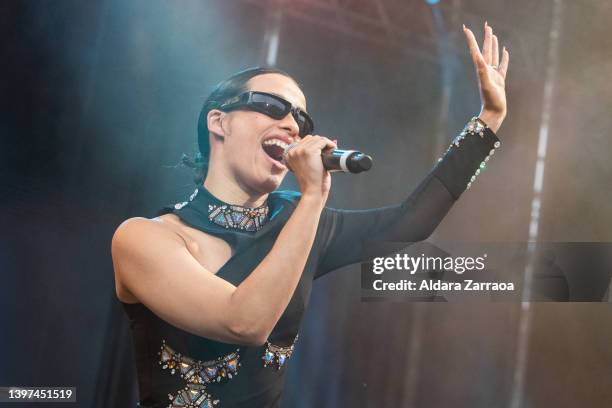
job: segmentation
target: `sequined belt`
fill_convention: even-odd
[[[212,397],[207,391],[207,385],[214,382],[220,382],[227,379],[231,379],[238,374],[238,369],[241,365],[240,358],[240,348],[222,357],[213,360],[205,361],[197,360],[177,352],[162,340],[159,363],[164,370],[170,370],[171,374],[179,373],[186,382],[186,386],[174,395],[168,394],[170,402],[169,408],[181,407],[196,408],[211,408],[218,404],[219,400]],[[275,345],[267,341],[263,359],[264,367],[276,367],[278,371],[284,366],[287,360],[292,355],[298,336],[296,336],[292,344],[285,347]]]

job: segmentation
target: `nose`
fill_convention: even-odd
[[[291,137],[295,139],[299,137],[299,126],[292,113],[290,111],[284,118],[280,120],[279,126],[284,130],[288,132]]]

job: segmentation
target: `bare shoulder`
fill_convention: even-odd
[[[116,230],[112,239],[111,249],[117,296],[123,303],[138,303],[137,299],[128,288],[125,281],[127,273],[132,273],[138,269],[132,267],[134,263],[140,264],[149,260],[153,260],[158,256],[173,249],[185,247],[185,242],[177,232],[175,226],[165,219],[158,217],[150,219],[142,217],[136,217],[125,220]]]
[[[179,243],[183,241],[177,231],[178,225],[171,217],[163,216],[154,218],[135,217],[128,219],[121,223],[114,233],[112,242],[114,247],[118,246],[122,247],[143,244],[151,245],[156,242],[174,242]]]

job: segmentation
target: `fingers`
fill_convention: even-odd
[[[499,42],[498,38],[495,34],[494,36],[492,27],[485,21],[485,33],[482,52],[479,49],[478,44],[472,31],[463,25],[464,34],[465,34],[473,61],[476,68],[482,68],[487,65],[498,68],[500,72],[505,77],[507,71],[509,59],[509,54],[505,47],[503,49],[501,53],[501,60],[500,62]]]
[[[468,28],[463,25],[464,34],[465,34],[468,45],[469,50],[475,67],[478,70],[484,69],[486,64],[484,58],[479,49],[478,44],[474,35],[472,31]]]
[[[485,32],[483,44],[483,49],[482,53],[486,64],[491,65],[492,63],[492,39],[493,35],[491,27],[485,21]]]
[[[336,149],[337,145],[335,142],[328,138],[321,136],[316,135],[312,138],[315,140],[313,143],[318,149],[323,150],[330,148]]]
[[[499,66],[499,48],[498,39],[496,35],[493,35],[492,42],[492,64],[495,68]]]
[[[334,149],[338,146],[333,141],[323,136],[313,135],[307,135],[298,142],[291,145],[285,151],[283,155],[283,160],[288,169],[295,172],[292,164],[295,164],[295,160],[302,161],[306,160],[306,163],[314,157],[318,157],[318,163],[321,163],[321,151],[328,149]],[[308,166],[312,166],[312,162],[310,162]]]
[[[297,150],[298,148],[302,150],[306,150],[310,151],[311,149],[322,150],[329,148],[336,148],[337,146],[335,142],[325,137],[316,135],[308,135],[298,142],[295,149],[291,150]]]
[[[502,57],[501,62],[499,66],[499,72],[505,80],[506,76],[509,63],[509,53],[505,46],[504,48],[503,46]]]

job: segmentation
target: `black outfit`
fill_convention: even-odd
[[[369,242],[394,241],[414,242],[426,239],[440,222],[492,151],[499,143],[494,133],[487,128],[482,136],[474,135],[456,139],[458,146],[453,145],[414,191],[399,205],[367,210],[346,210],[326,208],[322,212],[315,240],[301,278],[288,306],[268,339],[273,345],[290,346],[296,337],[309,299],[313,280],[337,268],[369,259],[376,254],[371,253]],[[154,407],[168,407],[178,392],[186,386],[192,373],[184,373],[178,366],[183,358],[188,357],[185,367],[199,369],[196,360],[204,362],[222,358],[237,352],[240,364],[235,371],[221,362],[217,368],[226,375],[216,375],[222,380],[205,385],[211,400],[218,400],[218,408],[243,407],[278,407],[283,386],[286,367],[264,367],[263,357],[267,347],[246,347],[214,341],[185,332],[160,319],[142,304],[122,304],[131,321],[141,401],[139,406]],[[269,220],[257,233],[225,229],[208,220],[208,204],[221,203],[203,187],[199,187],[193,200],[161,212],[174,212],[185,223],[204,232],[225,239],[235,250],[235,254],[218,272],[216,276],[238,286],[262,260],[272,247],[279,233],[298,203],[301,194],[295,192],[279,191],[269,194]],[[167,351],[164,362],[160,353],[164,344],[176,352],[173,359],[168,360]],[[203,396],[198,403],[174,406],[212,407]]]

